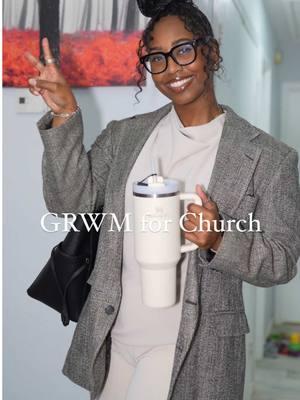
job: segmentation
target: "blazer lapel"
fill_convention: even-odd
[[[111,178],[110,184],[113,190],[109,191],[109,198],[105,205],[105,212],[110,212],[114,213],[118,221],[123,221],[125,214],[125,196],[127,180],[132,168],[144,145],[158,123],[171,109],[171,105],[169,104],[156,111],[140,116],[130,118],[120,126],[120,135],[123,135],[117,150],[117,163],[115,163]],[[112,254],[115,258],[112,264],[115,268],[110,270],[110,274],[115,273],[116,275],[115,281],[119,283],[119,275],[121,270],[122,260],[122,250]],[[120,235],[116,229],[109,232],[111,239],[115,243],[115,248],[122,249],[124,236],[122,230]]]
[[[130,118],[131,122],[123,125],[126,132],[123,137],[119,146],[118,155],[117,154],[118,160],[114,173],[114,181],[118,182],[117,187],[119,187],[119,192],[122,196],[123,201],[125,198],[125,189],[127,180],[131,170],[136,160],[144,145],[158,123],[170,110],[171,106],[169,104],[156,111],[143,115],[143,118],[140,116]]]
[[[112,204],[118,204],[118,206],[112,210],[116,215],[120,222],[123,220],[125,211],[125,193],[127,180],[132,168],[144,145],[156,126],[163,117],[167,115],[171,108],[170,104],[167,105],[153,112],[141,116],[133,117],[129,120],[131,122],[123,125],[124,127],[125,133],[120,143],[117,158],[118,158],[118,162],[115,167],[112,177],[112,186],[115,188],[112,194]]]
[[[234,113],[232,109],[227,106],[223,106],[227,113],[217,153],[215,162],[207,191],[213,201],[215,201],[219,209],[224,211],[231,215],[238,207],[249,186],[252,177],[261,153],[261,149],[251,142],[255,137],[259,135],[259,130],[255,129],[251,129],[251,125]]]

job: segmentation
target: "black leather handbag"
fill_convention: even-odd
[[[31,285],[27,290],[28,295],[52,308],[60,313],[63,325],[67,326],[71,320],[77,322],[80,314],[89,292],[90,286],[87,281],[93,269],[97,250],[100,229],[97,230],[94,226],[88,231],[81,216],[79,214],[75,220],[74,225],[79,231],[70,230],[64,240],[53,248],[49,259],[45,266]],[[96,225],[100,225],[102,217],[102,210],[99,210],[94,220]],[[92,226],[89,214],[85,214],[85,218],[89,226]]]

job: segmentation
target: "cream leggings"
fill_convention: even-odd
[[[166,400],[169,390],[175,350],[175,344],[150,347],[140,346],[133,346],[124,344],[112,338],[110,370],[103,391],[98,400]]]

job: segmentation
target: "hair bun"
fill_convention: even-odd
[[[161,11],[169,4],[176,1],[176,3],[193,3],[193,1],[191,0],[137,0],[137,3],[140,10],[143,15],[151,18],[158,14]]]

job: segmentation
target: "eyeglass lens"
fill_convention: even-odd
[[[172,50],[171,49],[171,54],[176,63],[180,65],[187,65],[191,63],[195,60],[196,56],[195,50],[192,44],[188,43],[177,46]],[[166,56],[162,53],[156,53],[152,55],[150,53],[146,59],[146,68],[152,73],[160,73],[166,70],[167,66],[167,60]]]

